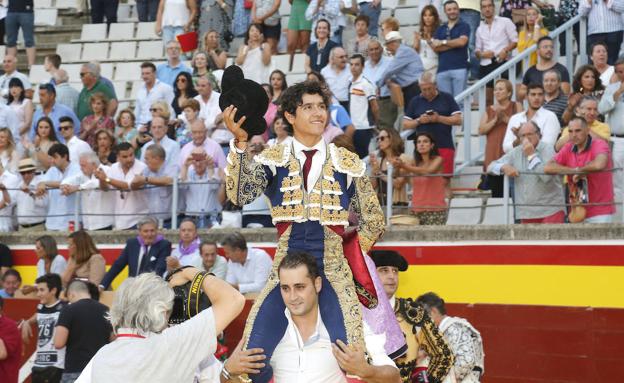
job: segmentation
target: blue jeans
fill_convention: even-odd
[[[340,26],[342,27],[338,27],[338,28],[330,38],[330,40],[331,40],[341,46],[342,46],[342,34],[344,27]]]
[[[469,49],[470,69],[470,76],[474,79],[479,79],[479,61],[475,55],[476,35],[476,31],[481,21],[481,17],[480,12],[470,9],[461,9],[460,12],[460,20],[466,23],[470,26],[470,32],[468,48]]]
[[[365,158],[369,153],[369,148],[371,140],[373,136],[373,129],[359,129],[355,130],[353,140],[356,152],[360,158]]]
[[[368,16],[369,18],[368,34],[377,38],[379,26],[379,19],[381,11],[381,4],[376,7],[372,7],[372,2],[360,2],[359,5],[359,12],[360,14]]]
[[[25,45],[27,48],[34,47],[35,43],[34,36],[34,12],[8,12],[5,21],[7,40],[6,47],[16,47],[17,44],[18,32],[21,27],[23,33]]]
[[[157,11],[159,3],[159,0],[136,0],[137,11],[139,20],[141,22],[151,22],[156,20]]]
[[[437,82],[439,90],[450,94],[456,96],[463,91],[466,87],[467,76],[468,74],[467,69],[455,69],[442,72],[438,72],[437,77]]]
[[[182,26],[163,26],[162,29],[162,36],[163,44],[165,45],[170,41],[177,41],[176,36],[181,34],[185,32]]]

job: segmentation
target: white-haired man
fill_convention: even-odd
[[[168,321],[173,309],[174,293],[171,287],[159,277],[150,273],[127,279],[118,290],[111,311],[111,322],[117,334],[117,340],[102,348],[92,359],[77,382],[90,382],[94,383],[115,381],[140,382],[191,382],[200,363],[216,351],[217,336],[242,311],[245,299],[240,293],[223,281],[213,276],[189,266],[172,275],[170,283],[173,287],[196,281],[213,304],[179,326],[168,327]],[[235,372],[226,369],[224,376],[229,377]]]
[[[75,112],[77,105],[79,96],[79,92],[75,89],[69,84],[69,78],[67,72],[63,69],[58,69],[53,76],[55,82],[56,92],[56,100],[58,103],[66,106]]]
[[[348,59],[345,50],[341,47],[333,47],[330,53],[330,62],[326,67],[321,70],[321,74],[324,76],[328,86],[335,98],[345,109],[349,110],[349,87],[352,77],[349,66],[347,62]]]
[[[83,227],[87,230],[107,230],[112,229],[114,222],[114,215],[110,213],[114,210],[115,200],[115,193],[111,191],[103,191],[99,189],[99,181],[94,174],[97,169],[101,169],[106,172],[110,171],[109,167],[101,164],[99,158],[93,151],[80,154],[79,163],[81,172],[73,176],[63,180],[60,187],[63,195],[68,195],[73,193],[80,192]]]

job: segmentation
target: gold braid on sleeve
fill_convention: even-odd
[[[242,206],[252,202],[261,195],[267,187],[268,181],[263,165],[252,160],[247,152],[243,153],[239,153],[231,148],[227,158],[227,165],[225,169],[226,177],[226,195],[231,202],[238,206]]]
[[[454,363],[454,359],[453,354],[448,344],[440,332],[423,307],[412,300],[413,299],[397,299],[399,306],[398,311],[403,315],[407,323],[411,324],[413,334],[417,335],[420,346],[429,356],[430,360],[427,372],[431,383],[441,383],[448,374]]]
[[[359,221],[358,228],[358,235],[361,248],[363,252],[367,253],[373,246],[378,239],[383,233],[385,229],[384,215],[377,196],[367,176],[352,178],[355,183],[355,194],[352,200],[352,207],[358,216]]]

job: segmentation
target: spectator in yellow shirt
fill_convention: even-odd
[[[519,33],[517,47],[519,53],[520,53],[532,46],[535,45],[539,38],[548,34],[548,30],[544,28],[542,23],[543,17],[537,8],[529,7],[527,9],[524,24]],[[529,67],[535,65],[537,62],[537,53],[533,52],[530,56],[529,63]]]
[[[577,109],[577,114],[585,118],[590,129],[590,135],[594,138],[602,138],[608,142],[610,139],[610,129],[609,125],[598,120],[598,100],[592,96],[584,96]],[[566,127],[561,131],[561,136],[555,145],[555,149],[557,152],[570,140],[568,127]]]

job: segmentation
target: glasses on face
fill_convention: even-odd
[[[185,82],[187,81],[186,78],[182,77],[180,78],[179,79],[178,77],[177,82]]]
[[[80,75],[81,79],[82,78],[89,74],[89,72],[81,72]]]
[[[63,125],[59,126],[60,131],[69,130],[73,129],[73,127],[69,125]]]
[[[35,170],[31,170],[29,171],[21,171],[20,174],[23,175],[31,174],[35,172]]]
[[[379,142],[385,141],[388,137],[386,136],[379,136],[375,139]]]
[[[149,111],[152,112],[160,112],[160,109],[156,108],[150,108]]]

